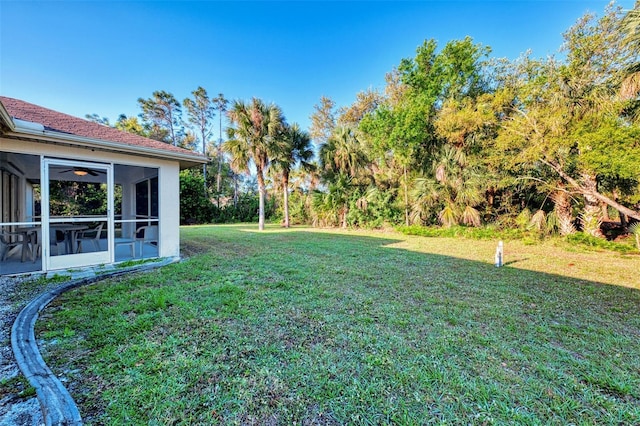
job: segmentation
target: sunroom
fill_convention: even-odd
[[[179,169],[203,164],[208,159],[193,152],[124,132],[11,98],[0,97],[0,275],[64,270],[150,258],[179,257]]]

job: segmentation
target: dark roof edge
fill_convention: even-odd
[[[0,124],[2,124],[6,126],[11,130],[9,131],[15,131],[15,125],[10,115],[6,109],[2,102],[0,102]]]
[[[41,140],[52,143],[65,144],[102,150],[119,153],[137,154],[152,157],[169,160],[179,160],[181,168],[187,168],[207,163],[210,159],[200,154],[196,153],[168,151],[164,151],[153,148],[91,138],[46,130],[42,131],[19,127],[14,126],[15,131],[6,133],[7,136],[20,138],[21,137],[27,137],[33,139]]]

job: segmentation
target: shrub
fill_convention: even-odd
[[[576,232],[576,233],[566,236],[566,241],[572,244],[598,249],[614,251],[621,253],[627,253],[635,250],[632,246],[627,244],[608,241],[605,239],[593,236],[583,232]]]
[[[529,234],[519,229],[500,229],[494,226],[474,227],[457,226],[445,227],[428,227],[413,225],[411,226],[397,226],[396,230],[406,235],[415,235],[429,237],[462,237],[481,240],[484,239],[497,239],[510,240],[522,238]]]

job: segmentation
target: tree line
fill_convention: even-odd
[[[155,91],[149,99],[139,98],[138,103],[142,112],[136,117],[119,116],[113,127],[173,145],[196,151],[200,146],[203,154],[211,157],[211,162],[203,167],[201,171],[187,170],[181,172],[181,222],[186,223],[249,221],[258,220],[260,229],[264,229],[265,218],[275,212],[275,199],[267,206],[267,188],[281,192],[283,201],[281,205],[284,227],[290,226],[288,205],[290,178],[295,168],[301,172],[311,172],[316,166],[311,162],[314,155],[310,135],[296,123],[289,124],[280,108],[275,104],[268,104],[256,97],[249,101],[236,100],[230,104],[221,92],[216,98],[211,98],[203,87],[199,87],[181,103],[168,91]],[[212,140],[213,128],[217,123],[221,136],[224,115],[227,139],[218,138],[217,144]],[[109,120],[96,114],[86,115],[89,120],[111,127]],[[255,169],[256,184],[242,176],[252,176]],[[212,167],[216,171],[214,180],[208,172]],[[187,117],[183,119],[183,107]]]
[[[182,171],[183,221],[210,222],[257,219],[261,230],[266,219],[277,217],[285,225],[307,223],[319,226],[358,226],[413,225],[526,227],[544,233],[572,234],[578,230],[597,237],[603,236],[602,224],[617,220],[624,229],[632,221],[640,221],[640,84],[640,11],[638,3],[627,13],[611,3],[601,16],[586,14],[565,32],[560,57],[534,58],[528,53],[515,60],[491,57],[491,48],[474,42],[470,37],[440,45],[434,40],[426,40],[411,58],[402,59],[385,77],[385,89],[359,92],[353,105],[338,108],[333,100],[323,96],[313,110],[309,132],[288,122],[279,106],[256,99],[229,103],[222,94],[212,100],[201,86],[180,104],[169,92],[154,92],[151,99],[137,99],[142,111],[139,117],[119,117],[114,127],[195,150],[199,147],[213,160],[201,170]],[[218,124],[221,135],[224,121],[226,140],[211,141],[213,125]],[[233,210],[245,200],[245,216]],[[110,125],[95,114],[89,118]],[[188,119],[181,120],[183,107]]]
[[[507,227],[522,224],[545,232],[572,233],[579,229],[593,236],[602,236],[602,222],[614,219],[626,226],[629,219],[640,221],[640,156],[639,97],[639,6],[628,12],[610,4],[600,18],[590,13],[580,18],[565,34],[560,58],[535,59],[528,53],[513,61],[491,57],[491,49],[468,38],[447,42],[441,49],[434,40],[427,40],[417,48],[415,57],[403,59],[387,76],[384,91],[361,91],[352,106],[337,109],[332,99],[322,98],[312,117],[311,136],[320,141],[319,164],[326,190],[313,199],[314,221],[331,225],[377,225],[387,222],[407,225],[478,226],[489,223]]]

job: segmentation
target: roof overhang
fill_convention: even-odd
[[[20,120],[16,123],[13,121],[2,104],[0,102],[0,120],[4,123],[7,118],[9,131],[3,133],[5,137],[15,139],[24,139],[42,143],[47,143],[108,152],[129,154],[174,161],[178,161],[181,169],[189,168],[207,163],[210,159],[197,153],[164,151],[153,148],[132,145],[116,142],[89,138],[46,130],[37,129],[32,126],[22,126]]]
[[[9,129],[11,131],[15,131],[15,126],[13,121],[10,115],[1,101],[0,103],[0,128],[5,127]]]

